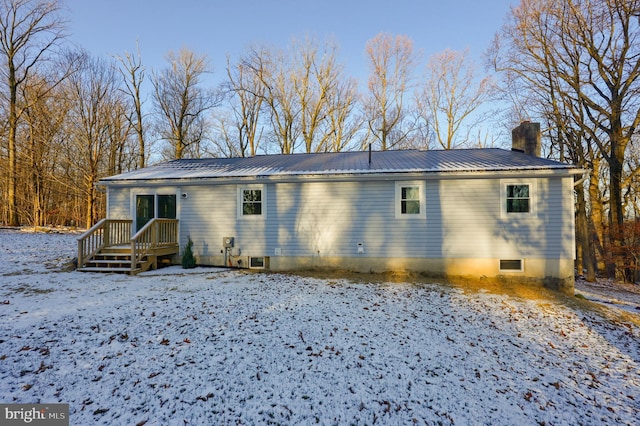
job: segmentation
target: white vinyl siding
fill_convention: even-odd
[[[484,258],[507,259],[540,258],[573,258],[573,199],[571,193],[571,178],[526,179],[533,189],[532,200],[532,212],[528,214],[506,214],[505,201],[501,196],[508,181],[497,179],[453,180],[428,181],[427,200],[439,199],[440,203],[429,202],[427,210],[429,230],[441,229],[439,237],[434,231],[432,243],[429,247],[429,256],[441,256],[445,258]],[[438,243],[442,248],[438,250]]]
[[[107,219],[125,219],[127,220],[132,218],[131,207],[130,203],[131,191],[129,188],[124,188],[112,187],[108,189],[107,196]]]
[[[183,248],[189,235],[193,242],[193,249],[195,254],[208,256],[219,255],[222,248],[222,237],[235,237],[234,246],[238,247],[237,229],[250,225],[254,227],[262,223],[261,221],[248,221],[240,226],[237,217],[237,185],[214,185],[210,186],[182,186],[182,191],[189,194],[187,199],[181,201],[180,228],[180,243]]]
[[[574,257],[572,177],[555,178],[525,179],[531,185],[535,215],[503,215],[502,193],[509,180],[493,179],[457,179],[410,181],[373,180],[356,182],[335,181],[261,184],[262,215],[255,221],[239,215],[241,203],[240,188],[246,185],[222,184],[183,186],[180,191],[188,194],[188,198],[179,200],[181,244],[185,244],[188,235],[193,239],[196,255],[219,256],[223,237],[235,237],[235,247],[241,249],[243,255],[257,257],[278,255],[307,257],[330,256],[338,257],[411,258],[480,258],[488,259],[569,258]],[[424,214],[424,220],[398,220],[399,200],[398,188],[411,182],[421,185],[420,215]],[[129,199],[129,190],[109,188],[109,217],[116,218],[123,212],[123,199]],[[364,253],[357,253],[360,242]]]
[[[278,247],[283,256],[357,256],[358,243],[362,242],[367,256],[379,256],[385,253],[392,253],[396,256],[415,256],[426,248],[425,229],[416,229],[412,234],[410,225],[406,222],[394,223],[390,222],[395,216],[395,188],[393,182],[372,182],[364,183],[351,182],[334,183],[328,182],[270,185],[269,209],[278,211],[269,217],[267,230],[269,241],[268,254],[273,255]],[[404,240],[399,244],[394,244],[400,235],[405,235]]]

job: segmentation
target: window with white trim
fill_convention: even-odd
[[[264,185],[247,185],[238,187],[238,215],[240,218],[259,217],[264,216],[266,212],[266,197]]]
[[[395,189],[396,218],[403,218],[412,219],[410,218],[422,219],[426,217],[425,193],[424,182],[422,181],[408,181],[404,182],[396,182]]]
[[[508,184],[506,187],[506,213],[530,213],[530,186],[527,184]]]
[[[501,198],[501,212],[503,217],[530,216],[535,214],[535,181],[516,180],[514,181],[502,181]]]

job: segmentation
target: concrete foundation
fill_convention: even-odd
[[[523,284],[529,286],[540,286],[572,295],[574,294],[574,266],[572,260],[560,259],[524,259],[521,271],[508,271],[500,270],[500,259],[429,259],[409,258],[321,257],[302,257],[272,256],[264,258],[264,269],[277,272],[312,270],[339,270],[364,273],[385,273],[392,272],[415,273],[434,278],[471,280],[476,281],[491,279],[508,284]],[[204,265],[249,268],[251,260],[248,256],[230,257],[226,259],[222,256],[196,256],[197,264]]]

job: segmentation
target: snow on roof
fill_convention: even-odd
[[[532,170],[575,170],[575,166],[546,159],[532,156],[519,152],[495,148],[482,149],[438,150],[427,151],[413,150],[375,151],[371,153],[371,164],[368,151],[329,153],[279,155],[261,155],[252,157],[192,159],[176,160],[102,179],[103,183],[146,180],[231,178],[249,177],[356,174],[397,173],[432,173],[455,172]]]

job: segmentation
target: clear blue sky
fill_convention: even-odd
[[[516,0],[313,0],[62,0],[68,12],[70,40],[97,56],[122,54],[127,51],[134,52],[138,41],[144,65],[148,68],[158,69],[165,66],[164,55],[171,50],[187,47],[201,54],[207,54],[214,69],[214,79],[223,80],[227,54],[234,58],[244,52],[249,45],[256,42],[269,44],[285,48],[293,38],[302,38],[309,34],[321,40],[331,37],[340,45],[339,57],[349,74],[364,82],[368,73],[364,50],[366,42],[380,32],[408,35],[424,53],[424,59],[445,49],[463,50],[468,47],[473,57],[479,59],[494,35],[500,28],[511,5],[516,5]]]

